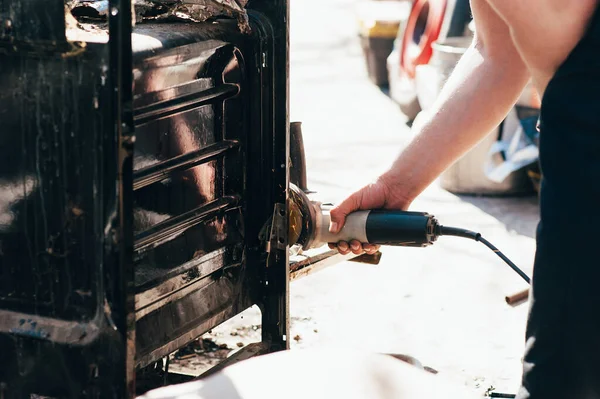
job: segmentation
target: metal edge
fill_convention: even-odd
[[[290,280],[292,282],[308,276],[340,263],[347,261],[375,265],[379,264],[381,257],[381,252],[378,252],[372,255],[367,254],[357,255],[351,253],[346,255],[342,255],[336,250],[329,250],[327,251],[310,256],[305,256],[301,255],[294,257],[297,261],[292,261],[291,265]]]
[[[216,313],[211,317],[199,324],[193,329],[172,340],[166,344],[156,348],[144,355],[136,359],[136,366],[139,368],[144,367],[156,361],[182,347],[200,336],[208,330],[224,322],[238,314],[231,305]]]
[[[232,354],[223,361],[196,377],[194,380],[198,380],[203,379],[223,370],[224,369],[242,361],[248,360],[256,356],[260,356],[269,352],[269,343],[264,341],[260,342],[252,343],[237,351]]]
[[[135,310],[135,278],[133,256],[134,251],[133,208],[133,160],[135,137],[135,127],[133,115],[133,99],[132,24],[132,2],[128,0],[109,0],[109,57],[110,61],[109,80],[112,91],[112,124],[118,150],[118,178],[117,182],[118,192],[118,213],[115,227],[117,234],[118,262],[117,275],[113,277],[117,282],[111,312],[114,316],[116,327],[122,340],[122,354],[114,364],[115,373],[121,377],[113,383],[117,386],[106,389],[117,391],[121,397],[135,398],[135,353],[136,349]]]
[[[22,313],[6,310],[0,310],[0,332],[2,332],[25,337],[50,341],[54,343],[78,346],[86,345],[95,340],[101,331],[100,324],[97,319],[87,323],[83,323],[75,321],[60,320],[52,318]]]

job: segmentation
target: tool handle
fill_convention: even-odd
[[[529,294],[530,290],[526,288],[526,290],[521,291],[512,295],[506,296],[505,299],[507,304],[513,306],[513,307],[518,305],[528,300],[529,298]]]
[[[332,234],[328,231],[330,220],[329,212],[323,212],[317,228],[317,241],[327,243],[356,240],[362,243],[396,246],[416,246],[420,247],[432,244],[435,240],[435,229],[437,222],[432,216],[426,213],[416,212],[384,210],[357,211],[347,216],[345,224],[339,233]]]

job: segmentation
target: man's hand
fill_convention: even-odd
[[[331,223],[329,231],[334,234],[340,231],[344,225],[347,216],[353,212],[361,210],[383,209],[406,210],[411,202],[406,195],[404,195],[400,185],[389,182],[382,176],[374,183],[368,185],[353,193],[330,211]],[[333,249],[337,248],[340,253],[345,255],[351,252],[357,255],[364,253],[373,254],[379,249],[379,246],[359,242],[354,240],[349,243],[344,241],[337,243],[329,243],[329,247]]]

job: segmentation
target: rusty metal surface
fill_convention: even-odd
[[[236,19],[240,30],[245,33],[250,33],[250,27],[245,8],[247,0],[136,0],[136,10],[138,18],[147,19],[155,19],[160,20],[174,18],[191,20],[195,22],[203,22],[215,17],[224,16]]]
[[[146,21],[175,21],[203,22],[218,17],[226,17],[235,19],[241,32],[250,33],[250,26],[247,13],[245,8],[249,0],[133,0],[136,23],[142,23]],[[109,14],[108,0],[70,0],[66,4],[72,15],[79,19],[103,20],[107,18]]]

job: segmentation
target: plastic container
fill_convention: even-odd
[[[387,57],[391,52],[393,48],[393,41],[385,38],[363,37],[361,39],[361,43],[368,73],[370,79],[376,86],[385,86],[389,85],[389,79],[386,61]]]
[[[395,41],[402,22],[407,20],[410,13],[411,1],[407,0],[405,1],[371,1],[360,4],[358,8],[359,29],[359,33],[367,70],[370,80],[375,84],[379,86],[385,86],[389,84],[389,76],[387,66],[387,59],[393,50]]]
[[[415,0],[411,8],[411,12],[408,20],[405,33],[402,39],[401,64],[402,69],[409,75],[409,77],[414,79],[417,66],[429,63],[432,55],[432,44],[440,37],[440,33],[444,24],[447,6],[447,0]]]
[[[407,20],[401,22],[397,37],[394,43],[394,48],[387,60],[388,75],[389,81],[389,95],[398,105],[403,114],[406,115],[408,121],[413,121],[418,115],[421,110],[417,95],[415,80],[410,78],[406,72],[402,69],[400,64],[402,47],[402,39],[404,35],[407,23]]]

